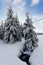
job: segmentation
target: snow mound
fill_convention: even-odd
[[[27,65],[25,62],[21,61],[18,57],[19,54],[21,49],[22,49],[23,46],[25,41],[22,39],[22,42],[18,42],[14,44],[5,44],[1,39],[0,42],[0,65]]]

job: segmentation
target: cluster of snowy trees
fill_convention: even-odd
[[[30,18],[28,13],[26,13],[26,20],[23,26],[21,24],[20,26],[19,20],[17,15],[16,14],[14,18],[13,14],[12,7],[9,7],[8,10],[7,17],[5,21],[4,28],[4,33],[3,38],[6,43],[10,42],[13,43],[17,41],[21,41],[22,37],[25,39],[25,43],[23,49],[22,51],[21,49],[21,54],[19,58],[24,61],[28,63],[26,64],[29,64],[29,61],[28,61],[31,54],[38,45],[37,46],[38,38],[37,40],[37,35],[34,30],[35,28],[33,25],[33,23],[31,19]],[[27,57],[28,60],[26,60]]]
[[[33,44],[33,46],[37,46],[37,40],[39,40],[37,39],[37,35],[34,30],[35,27],[33,26],[33,23],[32,20],[30,18],[28,13],[26,13],[26,20],[23,26],[22,25],[21,26],[17,14],[15,16],[13,15],[14,12],[13,11],[11,6],[8,8],[7,17],[5,21],[4,25],[3,24],[1,25],[3,28],[4,29],[4,36],[3,36],[4,41],[6,41],[6,42],[12,42],[12,43],[16,41],[21,41],[22,37],[24,37],[25,40],[27,41],[25,43],[28,43],[29,42],[30,44]],[[3,26],[4,26],[4,27]]]

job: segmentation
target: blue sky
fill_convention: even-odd
[[[0,21],[3,20],[3,22],[6,18],[7,9],[9,4],[10,3],[13,9],[15,15],[15,13],[17,13],[20,21],[22,23],[24,23],[25,19],[25,13],[28,12],[29,12],[29,14],[33,21],[36,27],[36,31],[39,32],[43,32],[43,0],[0,0]]]

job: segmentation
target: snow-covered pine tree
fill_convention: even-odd
[[[4,34],[4,30],[3,21],[1,21],[0,28],[0,39],[3,39]]]
[[[29,17],[27,12],[26,14],[26,18],[27,16],[26,21],[24,24],[24,30],[23,30],[25,41],[24,47],[21,53],[22,53],[19,58],[24,61],[29,65],[31,65],[29,63],[29,59],[31,54],[38,45],[37,46],[38,38],[37,40],[37,35],[34,30],[35,27],[34,27],[32,23],[33,23],[31,19]]]
[[[5,25],[4,29],[5,27],[4,39],[6,42],[10,42],[13,43],[13,42],[21,40],[20,27],[19,22],[17,16],[17,14],[14,18],[13,13],[11,5],[8,9],[7,18],[5,21]]]
[[[10,28],[14,20],[12,8],[10,6],[8,9],[7,18],[6,18],[4,27],[5,29],[4,38],[5,42],[9,42],[10,41],[10,37],[11,31],[10,33]]]
[[[34,47],[37,47],[37,43],[38,41],[36,32],[34,31],[35,27],[34,28],[33,23],[31,19],[29,17],[27,12],[26,15],[27,18],[26,21],[24,24],[24,33],[25,43],[24,47],[26,48],[23,50],[27,51],[25,50],[30,50],[27,52],[32,51],[36,48]]]

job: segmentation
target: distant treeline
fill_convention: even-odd
[[[37,33],[37,35],[43,35],[43,33]]]

